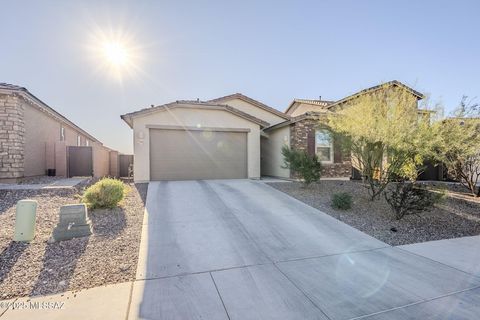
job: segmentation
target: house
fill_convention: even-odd
[[[263,176],[286,178],[296,178],[294,174],[284,167],[281,149],[285,145],[298,150],[304,150],[311,154],[317,154],[323,165],[323,176],[332,177],[350,177],[352,173],[351,156],[343,153],[325,123],[328,114],[345,107],[357,96],[383,89],[384,85],[372,87],[337,101],[294,99],[285,112],[280,111],[239,93],[207,101],[193,100],[183,100],[144,109],[120,116],[133,129],[134,141],[134,178],[136,182],[156,180],[222,179],[245,178],[257,179]],[[392,81],[385,85],[399,87],[414,95],[417,101],[423,98],[422,94],[397,81]]]
[[[108,175],[116,175],[118,152],[105,147],[100,141],[79,127],[35,96],[25,88],[10,84],[0,83],[0,182],[14,182],[21,178],[34,176],[45,175],[48,170],[55,170],[56,176],[87,175],[103,176]]]

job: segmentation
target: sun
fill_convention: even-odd
[[[105,76],[121,81],[137,77],[141,71],[141,67],[143,60],[143,47],[138,45],[137,38],[133,33],[129,33],[122,29],[115,30],[111,28],[101,29],[97,27],[89,33],[89,39],[85,45],[87,52],[89,52],[88,57],[93,67],[93,72],[97,75]]]
[[[127,48],[125,44],[118,42],[112,41],[108,41],[102,44],[101,51],[105,60],[105,62],[109,64],[113,67],[118,67],[116,68],[124,67],[130,63],[131,58],[129,53],[129,49]]]

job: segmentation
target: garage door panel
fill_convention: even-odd
[[[196,131],[150,129],[150,164],[151,180],[183,180],[206,179],[231,179],[247,177],[247,132]]]

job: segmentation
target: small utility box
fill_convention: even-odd
[[[53,231],[52,236],[49,240],[49,242],[54,242],[71,239],[79,237],[83,237],[88,236],[92,234],[90,220],[88,219],[87,208],[84,204],[76,204],[72,205],[65,205],[60,208],[59,222]]]
[[[29,242],[34,239],[36,219],[37,201],[33,200],[25,199],[17,202],[16,209],[15,228],[14,241]]]

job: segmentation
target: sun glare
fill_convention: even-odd
[[[107,42],[102,45],[102,51],[105,59],[107,63],[111,64],[112,66],[119,67],[125,66],[129,61],[129,54],[127,48],[123,44],[116,42]]]
[[[135,77],[140,70],[141,54],[142,49],[136,45],[135,37],[130,33],[120,30],[115,32],[110,29],[102,30],[99,27],[90,34],[91,38],[87,47],[90,52],[90,57],[95,67],[95,73],[108,76],[121,81],[126,78],[130,78]]]

